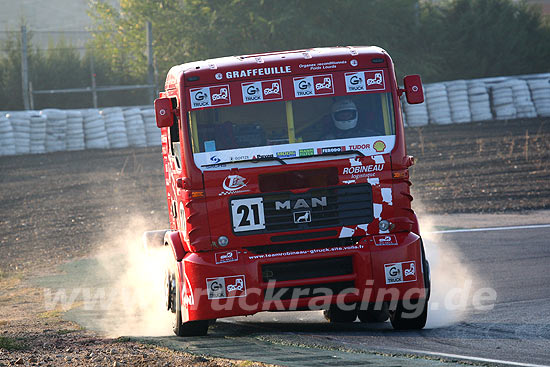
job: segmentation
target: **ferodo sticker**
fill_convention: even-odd
[[[225,263],[238,261],[238,252],[237,250],[233,250],[231,251],[222,252],[218,253],[215,253],[215,258],[216,264],[221,264]]]
[[[346,90],[348,93],[370,91],[386,90],[385,85],[384,74],[383,70],[376,70],[370,71],[348,73],[344,73],[346,86]]]
[[[391,234],[387,234],[389,235],[376,235],[372,238],[374,238],[374,242],[376,246],[394,246],[398,245],[398,243],[395,235]]]
[[[190,88],[191,109],[210,107],[215,106],[227,105],[231,104],[230,91],[229,85],[221,85],[219,86],[215,86],[196,88]]]
[[[243,100],[244,103],[265,101],[268,100],[279,100],[283,98],[281,80],[275,80],[262,81],[243,83],[241,84]]]
[[[208,293],[208,299],[214,299],[233,298],[242,297],[246,296],[246,283],[244,275],[238,275],[236,276],[231,276],[210,278],[206,278],[206,285]]]
[[[295,97],[307,97],[321,95],[327,95],[334,94],[334,85],[333,78],[331,74],[324,75],[300,77],[293,78],[294,85]]]
[[[401,283],[412,282],[417,280],[416,269],[415,261],[407,261],[398,263],[386,264],[384,265],[386,284],[394,284]]]

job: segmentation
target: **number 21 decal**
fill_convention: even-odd
[[[231,207],[233,223],[233,228],[234,232],[238,232],[265,229],[265,220],[263,202],[263,198],[246,198],[248,199],[231,200]]]

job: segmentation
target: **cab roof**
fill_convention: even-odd
[[[185,84],[196,85],[220,82],[228,72],[258,68],[272,68],[289,66],[293,69],[292,74],[308,74],[315,67],[335,70],[348,67],[350,63],[359,64],[363,67],[388,67],[387,63],[392,61],[386,51],[379,47],[373,46],[340,46],[334,47],[314,48],[234,56],[216,58],[191,62],[172,67],[168,73],[165,86],[166,90],[177,88],[181,78],[185,77]],[[327,65],[336,65],[328,68]]]

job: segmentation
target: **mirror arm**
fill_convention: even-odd
[[[406,90],[407,89],[401,88],[398,87],[397,91],[398,95],[398,97],[401,97],[403,94],[404,92],[405,94]]]

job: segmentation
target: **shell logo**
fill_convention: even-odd
[[[386,146],[386,145],[383,141],[379,140],[373,144],[374,151],[375,150],[377,152],[381,152],[385,150]]]

